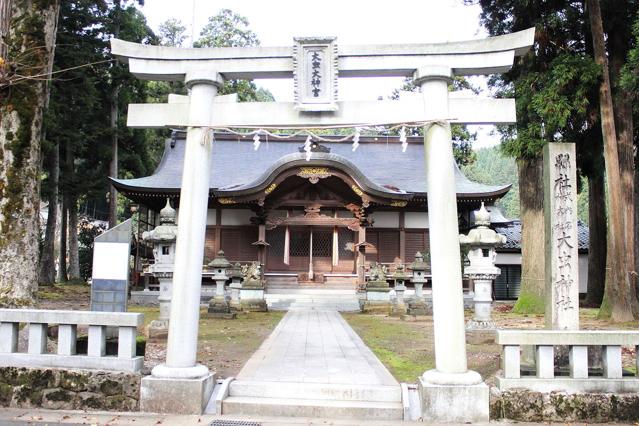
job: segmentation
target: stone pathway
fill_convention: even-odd
[[[337,311],[289,311],[276,328],[238,374],[237,380],[231,382],[229,397],[223,403],[223,414],[252,414],[311,417],[401,419],[403,415],[400,385],[341,316]]]
[[[285,382],[323,383],[399,386],[399,384],[337,311],[292,311],[287,313],[280,323],[258,350],[249,360],[237,376],[237,380]]]

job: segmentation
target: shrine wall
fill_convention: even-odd
[[[427,212],[406,212],[404,217],[405,224],[405,228],[410,229],[425,229],[429,228],[429,220]]]
[[[251,225],[250,217],[256,216],[254,212],[248,209],[221,209],[221,225],[241,226],[242,225]]]
[[[372,214],[374,221],[373,228],[399,228],[399,212],[387,212],[379,211],[381,212],[376,212]]]

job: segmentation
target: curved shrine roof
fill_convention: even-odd
[[[398,196],[406,195],[425,196],[428,192],[424,167],[423,145],[420,138],[414,138],[415,143],[409,143],[406,152],[402,152],[401,147],[397,142],[385,143],[384,137],[361,139],[359,148],[353,153],[351,143],[337,142],[321,142],[322,147],[330,148],[330,153],[313,152],[309,163],[304,160],[306,154],[298,152],[305,139],[267,141],[263,138],[261,146],[256,152],[253,148],[252,139],[218,134],[213,144],[212,155],[212,166],[209,177],[209,186],[215,195],[222,196],[248,190],[264,183],[272,173],[290,166],[325,166],[332,162],[339,165],[367,190]],[[171,139],[166,142],[164,154],[160,164],[153,175],[135,179],[112,179],[117,189],[124,192],[147,193],[178,193],[181,185],[185,145],[185,138],[176,138],[173,148]],[[471,181],[455,166],[457,198],[500,198],[509,190],[510,185],[491,186]]]

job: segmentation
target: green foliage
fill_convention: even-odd
[[[147,82],[136,79],[129,73],[127,65],[112,61],[108,49],[109,39],[115,35],[125,40],[143,43],[154,41],[155,37],[146,23],[144,16],[132,5],[124,7],[102,1],[72,0],[61,3],[54,70],[61,71],[53,82],[47,119],[47,137],[51,147],[59,143],[61,154],[60,190],[74,198],[103,199],[108,187],[107,176],[112,155],[111,148],[110,109],[114,92],[118,92],[118,109],[125,112],[128,103],[143,102],[148,98]],[[122,174],[143,175],[151,172],[159,160],[156,146],[158,132],[151,130],[131,129],[126,126],[126,114],[121,113],[118,120],[119,152],[119,166]]]
[[[639,96],[639,15],[634,17],[634,22],[632,28],[633,46],[628,53],[627,61],[624,67],[621,80],[622,88],[626,91],[627,95],[635,99]]]
[[[543,314],[545,311],[545,301],[543,297],[537,294],[530,292],[526,292],[523,288],[513,309],[513,312],[520,314]]]
[[[257,46],[260,44],[257,36],[249,27],[248,19],[236,13],[229,9],[222,9],[218,14],[209,18],[208,22],[202,30],[200,34],[200,38],[194,43],[194,47],[238,47]]]
[[[456,161],[459,166],[463,166],[471,164],[475,161],[475,155],[472,149],[472,143],[477,139],[477,134],[469,131],[466,125],[452,124],[451,128],[454,156]],[[388,98],[394,100],[399,100],[402,92],[418,92],[419,90],[414,84],[411,78],[405,78],[400,88],[394,90]],[[470,90],[478,94],[478,89],[472,86],[468,80],[462,77],[456,77],[448,89],[452,91],[457,90]],[[406,128],[407,134],[415,136],[419,135],[423,135],[423,128]],[[399,134],[397,130],[391,134]]]
[[[462,167],[462,171],[471,180],[485,184],[494,185],[500,185],[511,184],[512,186],[508,194],[497,202],[497,206],[501,208],[505,216],[509,218],[520,218],[520,213],[518,172],[516,162],[513,158],[504,155],[498,147],[478,149],[475,153],[475,160],[472,164]]]
[[[222,9],[217,15],[210,17],[207,24],[200,33],[200,38],[194,43],[194,47],[240,47],[259,46],[259,41],[256,34],[250,29],[248,19],[228,9]],[[225,82],[219,91],[219,95],[238,94],[238,102],[267,102],[274,101],[273,95],[267,90],[256,86],[252,81],[242,80],[231,80]],[[172,18],[159,25],[160,45],[173,46],[181,46],[186,37],[185,33],[186,29],[179,20]],[[182,83],[155,82],[150,88],[151,100],[164,103],[169,93],[187,93]]]
[[[542,147],[549,142],[576,142],[580,164],[591,171],[599,168],[592,165],[599,153],[596,149],[596,134],[591,130],[598,128],[597,118],[598,102],[597,90],[601,69],[595,64],[590,51],[588,21],[581,1],[555,2],[520,0],[478,0],[482,8],[481,21],[491,36],[497,36],[535,27],[535,43],[531,51],[517,61],[511,71],[502,75],[492,77],[489,84],[497,91],[498,96],[517,97],[517,127],[500,127],[504,152],[516,158],[534,158],[541,154]]]
[[[84,217],[80,219],[78,226],[79,257],[80,269],[80,276],[83,280],[87,281],[92,275],[93,250],[94,244],[94,239],[105,231],[106,227],[96,222],[91,222],[88,218]]]
[[[158,29],[158,34],[161,45],[174,47],[181,46],[186,38],[185,32],[186,28],[181,21],[175,18],[169,18],[161,24]]]

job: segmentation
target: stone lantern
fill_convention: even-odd
[[[234,318],[235,314],[231,313],[229,304],[226,298],[225,289],[225,284],[228,279],[227,270],[232,266],[225,257],[224,251],[220,250],[215,258],[208,264],[208,268],[212,271],[212,278],[216,284],[216,289],[215,296],[210,300],[209,305],[208,312],[210,316],[220,318]]]
[[[423,287],[427,280],[427,273],[429,272],[430,268],[429,264],[424,261],[424,257],[420,251],[415,254],[415,261],[409,265],[412,271],[412,280],[415,290],[415,298],[409,303],[408,312],[411,315],[426,315],[430,313],[423,294]]]
[[[464,268],[464,272],[474,283],[474,316],[468,323],[466,327],[469,343],[478,344],[493,341],[495,326],[491,316],[492,294],[492,282],[502,272],[495,266],[496,254],[496,247],[506,243],[506,237],[497,233],[490,228],[490,214],[482,203],[480,210],[475,212],[475,228],[471,229],[468,235],[460,235],[460,245],[468,249],[468,259],[470,264]]]
[[[160,309],[158,319],[151,322],[148,328],[148,336],[150,341],[157,340],[163,340],[167,338],[170,313],[170,308],[177,233],[178,226],[176,224],[176,212],[171,206],[168,198],[166,205],[160,212],[160,225],[153,230],[144,232],[142,236],[144,241],[153,244],[154,264],[149,266],[148,272],[159,280],[160,288],[158,300]]]

